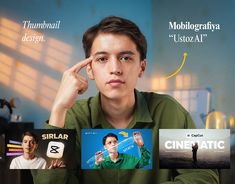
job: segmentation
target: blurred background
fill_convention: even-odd
[[[48,119],[51,107],[57,91],[63,71],[84,58],[81,39],[85,30],[106,16],[113,15],[125,17],[135,22],[140,28],[148,40],[148,53],[147,57],[148,67],[144,77],[139,82],[137,88],[144,91],[152,91],[169,94],[176,98],[193,116],[198,128],[231,128],[232,161],[231,170],[221,170],[222,183],[231,183],[235,179],[231,173],[235,171],[234,154],[235,137],[234,130],[235,102],[233,95],[235,91],[234,75],[235,61],[235,31],[235,0],[229,0],[199,0],[195,1],[179,0],[131,0],[127,1],[101,0],[97,1],[93,0],[52,0],[48,1],[32,0],[0,0],[0,98],[9,102],[14,99],[13,111],[10,118],[6,108],[0,115],[17,122],[33,122],[35,128],[42,128],[44,121]],[[207,30],[196,32],[192,30],[169,30],[169,21],[199,23],[206,23],[210,21],[214,24],[220,24],[220,30],[213,31]],[[199,34],[207,34],[202,43],[176,43],[168,35],[177,34],[192,36]],[[60,21],[60,29],[24,29],[22,21],[31,21],[31,23],[40,23],[44,21],[48,23],[53,23]],[[85,98],[96,95],[97,91],[93,81],[90,81],[89,90],[79,98]],[[166,78],[180,67],[185,53],[187,53],[186,63],[178,74],[166,80]],[[34,35],[44,40],[37,43],[32,41],[21,41],[24,36]],[[3,182],[9,183],[10,177]]]

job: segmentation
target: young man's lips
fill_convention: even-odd
[[[126,82],[124,82],[124,81],[116,79],[117,80],[111,80],[106,83],[113,87],[118,87]]]
[[[117,83],[124,84],[125,82],[121,80],[117,80],[119,79],[115,80],[111,80],[106,83],[109,84],[113,84]]]

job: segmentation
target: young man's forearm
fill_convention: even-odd
[[[49,125],[55,126],[56,127],[63,128],[65,123],[65,118],[67,111],[67,109],[60,108],[58,107],[54,107],[51,112],[50,118],[49,121]]]
[[[64,72],[63,75],[60,85],[60,86],[57,92],[52,109],[49,121],[49,125],[55,126],[56,127],[63,128],[65,124],[65,117],[68,109],[72,107],[73,104],[77,98],[78,94],[81,94],[85,92],[88,88],[88,83],[87,79],[79,74],[80,70],[88,65],[92,61],[92,57],[90,57],[76,64]]]

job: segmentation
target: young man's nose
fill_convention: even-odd
[[[113,58],[110,58],[109,66],[110,64],[109,68],[110,66],[110,74],[118,75],[122,75],[123,71],[122,73],[122,64],[120,60],[119,62],[119,59],[115,57],[111,57]]]
[[[29,148],[30,145],[30,142],[26,142],[26,144]]]

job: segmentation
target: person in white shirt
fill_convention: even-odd
[[[37,157],[35,154],[38,146],[38,139],[36,135],[31,132],[27,131],[28,132],[23,133],[22,137],[22,141],[23,155],[17,157],[12,160],[10,165],[10,169],[46,169],[46,161],[45,159],[41,157]]]

